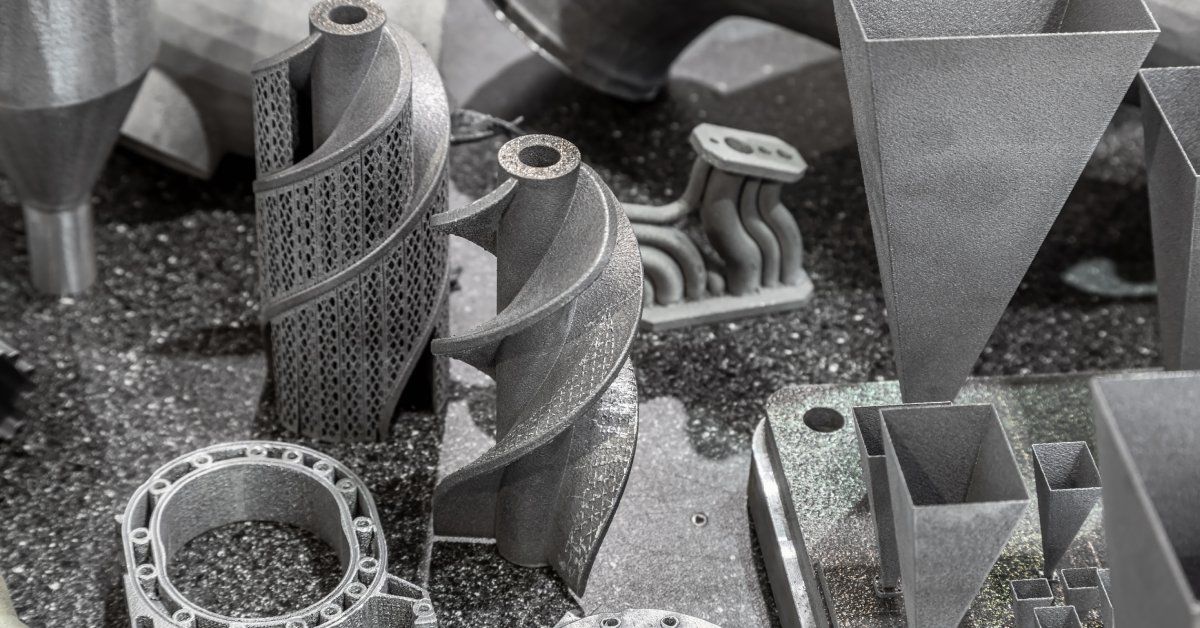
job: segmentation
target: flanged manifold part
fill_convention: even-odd
[[[370,493],[360,479],[340,463],[316,451],[279,442],[249,441],[207,447],[176,459],[160,468],[135,492],[126,509],[121,528],[126,567],[124,580],[131,625],[135,628],[311,628],[315,626],[357,628],[435,627],[437,622],[431,602],[422,588],[387,574],[387,548],[378,513]],[[268,521],[291,525],[311,531],[337,551],[345,572],[338,585],[318,602],[289,614],[264,618],[227,617],[195,605],[174,587],[167,568],[174,554],[194,538],[210,530],[239,521]]]
[[[617,613],[603,613],[559,624],[558,628],[720,628],[715,625],[706,621],[674,612],[650,609],[635,609]]]

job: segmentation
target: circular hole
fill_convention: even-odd
[[[372,524],[370,520],[366,518],[360,518],[355,521],[355,526],[360,529],[371,528]]]
[[[433,612],[432,606],[425,602],[421,602],[414,606],[414,609],[417,614],[428,614]]]
[[[307,623],[302,620],[290,620],[285,624],[285,628],[307,628]]]
[[[365,585],[357,582],[350,585],[347,590],[348,593],[355,596],[359,596],[365,593],[366,589]]]
[[[131,531],[130,536],[133,540],[141,542],[149,539],[149,533],[148,529],[144,528],[139,528]]]
[[[543,145],[533,145],[522,148],[518,154],[518,158],[524,165],[535,168],[546,168],[555,165],[561,160],[561,156],[560,152],[551,146]]]
[[[756,148],[760,153],[765,154],[770,154],[770,151],[766,147],[760,146]]]
[[[332,8],[327,16],[331,21],[338,24],[347,25],[351,25],[359,23],[367,19],[368,13],[364,8],[356,6],[343,5]]]
[[[339,614],[341,611],[338,607],[332,606],[327,606],[322,610],[322,614],[327,617],[333,617]]]
[[[668,628],[672,628],[678,625],[679,622],[677,618],[672,616],[668,616],[663,618],[660,622],[661,625]]]
[[[709,137],[709,142],[716,144],[719,144],[719,140],[715,137]]]
[[[779,149],[775,152],[781,157],[789,160],[793,158],[792,154],[782,149]]]
[[[617,627],[621,625],[621,621],[619,618],[611,617],[602,621],[602,626],[609,628]]]
[[[370,557],[365,557],[360,562],[360,567],[365,570],[371,571],[376,569],[378,565],[377,559]]]
[[[193,620],[192,612],[182,609],[176,611],[173,615],[173,620],[177,622],[187,622]]]
[[[749,144],[737,138],[731,136],[725,138],[726,145],[735,150],[744,154],[751,154],[755,151]]]
[[[338,586],[344,573],[336,550],[313,533],[282,523],[253,521],[227,524],[203,533],[180,548],[168,567],[171,580],[181,594],[193,604],[219,614],[238,617],[257,618],[287,614],[314,604]],[[297,623],[297,627],[306,628],[307,623]]]
[[[344,491],[354,490],[354,486],[353,482],[348,479],[342,479],[337,482],[338,488]]]
[[[827,433],[836,431],[842,429],[845,424],[845,419],[841,413],[834,409],[823,407],[817,407],[806,411],[803,417],[804,423],[811,429],[818,432]]]
[[[292,450],[288,450],[290,451],[285,452],[284,457],[286,460],[293,461],[300,459],[301,455],[298,451]]]
[[[691,519],[693,524],[699,527],[702,527],[706,525],[708,521],[707,514],[700,512],[693,514]]]
[[[192,461],[194,465],[199,466],[205,466],[211,464],[213,460],[210,455],[205,454],[201,454],[194,457]]]
[[[157,572],[154,566],[149,564],[145,564],[138,567],[136,571],[137,575],[141,578],[151,578],[155,576]]]
[[[266,455],[266,450],[261,446],[254,446],[248,449],[248,455],[255,457],[261,457]]]
[[[151,486],[151,490],[157,492],[162,492],[166,490],[170,487],[170,482],[164,479],[158,479],[153,482]]]

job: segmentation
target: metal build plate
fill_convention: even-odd
[[[905,627],[902,598],[882,599],[875,595],[874,582],[879,571],[875,529],[861,472],[852,407],[900,404],[899,385],[893,381],[838,386],[790,386],[772,395],[767,405],[768,416],[755,433],[750,490],[750,507],[784,626]],[[1005,428],[1030,495],[1036,494],[1031,446],[1036,442],[1087,441],[1095,452],[1088,385],[1091,374],[971,379],[960,392],[956,404],[993,403]],[[980,628],[1007,628],[1014,625],[1008,583],[1013,580],[1041,577],[1042,557],[1036,501],[1031,501],[961,627]],[[1105,555],[1101,526],[1101,506],[1095,507],[1059,567],[1103,567]],[[817,431],[805,424],[805,413],[812,408],[833,408],[846,420],[839,430]],[[1097,617],[1085,618],[1086,626],[1100,626]]]
[[[700,157],[717,168],[736,174],[786,183],[795,182],[803,176],[808,165],[796,148],[774,136],[704,123],[695,127],[690,136],[690,142]]]
[[[755,293],[741,296],[722,295],[668,305],[658,305],[643,308],[640,324],[641,329],[651,331],[663,331],[694,325],[714,323],[794,310],[808,304],[813,292],[813,284],[808,274],[801,270],[803,277],[799,285],[764,288]]]

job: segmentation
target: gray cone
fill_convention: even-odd
[[[1037,443],[1032,446],[1044,561],[1044,575],[1050,578],[1101,495],[1100,475],[1086,442]]]
[[[1164,366],[1169,370],[1200,368],[1200,243],[1196,239],[1200,212],[1200,74],[1200,67],[1142,70],[1140,77],[1145,135],[1145,147],[1158,295],[1159,322]]]
[[[885,451],[908,626],[928,628],[954,628],[966,614],[1028,504],[1028,495],[1000,420],[992,405],[885,408],[882,413]]]
[[[878,258],[904,402],[952,400],[960,389],[1159,33],[1156,23],[1141,0],[1103,0],[1067,3],[1050,0],[993,0],[896,2],[889,0],[835,0],[835,5]]]

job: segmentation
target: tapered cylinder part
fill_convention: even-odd
[[[152,0],[16,0],[5,7],[0,24],[0,172],[10,179],[23,205],[33,284],[42,292],[61,295],[83,292],[96,280],[96,264],[89,195],[116,140],[122,122],[157,51]]]
[[[1200,449],[1194,445],[1200,438],[1200,372],[1143,374],[1096,378],[1092,384],[1099,459],[1103,478],[1103,515],[1112,588],[1109,592],[1117,624],[1128,628],[1143,626],[1200,627],[1200,526],[1196,526],[1195,509],[1200,500]]]
[[[32,282],[37,290],[50,294],[76,294],[84,291],[94,283],[97,274],[92,205],[85,201],[76,205],[56,210],[45,210],[25,205],[23,211]]]
[[[442,479],[434,493],[433,526],[438,535],[495,539],[499,555],[524,566],[552,565],[571,591],[581,595],[628,476],[637,434],[636,384],[627,357],[642,305],[643,271],[633,230],[615,197],[569,142],[553,136],[527,135],[503,145],[497,158],[508,179],[492,192],[465,207],[432,218],[434,228],[471,239],[497,256],[497,316],[462,334],[435,340],[433,348],[437,354],[458,358],[491,375],[496,381],[497,444],[482,456]]]
[[[433,60],[409,33],[387,26],[383,9],[371,1],[356,0],[320,3],[310,12],[311,36],[254,68],[257,179],[255,185],[263,317],[268,327],[275,417],[287,431],[326,441],[371,441],[386,438],[401,404],[440,412],[448,362],[429,355],[431,339],[448,328],[447,237],[429,229],[429,218],[445,210],[449,121],[447,98]]]
[[[1025,510],[1029,499],[1007,436],[992,405],[883,408],[881,425],[908,626],[951,628],[960,624]]]
[[[967,2],[895,2],[891,0],[835,0],[843,56],[903,401],[953,400],[969,373],[1156,38],[1159,29],[1142,0],[1105,0],[1067,3],[1056,0],[971,0]]]
[[[1052,579],[1054,572],[1101,495],[1100,474],[1086,442],[1037,443],[1032,446],[1044,562],[1043,574]]]
[[[1034,611],[1039,608],[1053,606],[1055,601],[1054,594],[1049,581],[1043,578],[1036,579],[1018,580],[1010,582],[1014,620],[1014,628],[1038,628],[1038,622]]]
[[[1164,366],[1169,370],[1200,368],[1200,121],[1200,66],[1143,70],[1140,75],[1145,135],[1145,151],[1157,285],[1160,340]]]

